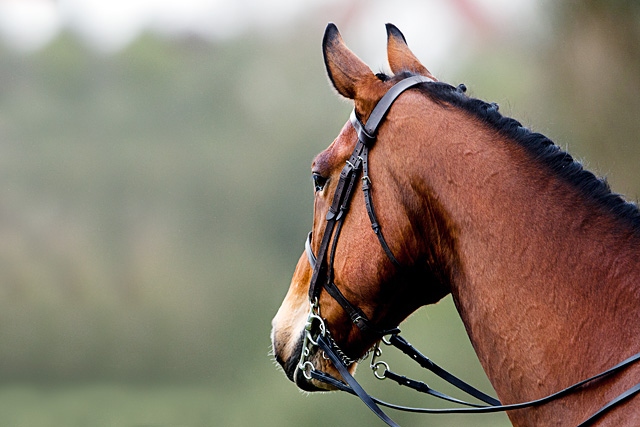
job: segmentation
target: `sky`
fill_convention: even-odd
[[[145,29],[170,35],[189,33],[213,39],[235,36],[250,27],[273,26],[291,19],[321,4],[336,2],[332,0],[307,0],[303,1],[279,0],[260,1],[255,0],[58,0],[0,0],[0,33],[5,43],[14,48],[27,51],[36,50],[46,45],[62,30],[66,28],[77,34],[92,47],[106,51],[116,51],[128,45]]]
[[[91,48],[104,52],[116,52],[124,48],[145,30],[169,36],[198,35],[206,39],[217,40],[236,36],[250,29],[271,32],[302,16],[321,12],[330,18],[335,15],[337,20],[348,18],[350,34],[355,40],[355,45],[371,45],[370,35],[380,33],[381,40],[385,37],[382,25],[387,22],[393,22],[407,35],[416,54],[424,54],[436,61],[453,47],[462,43],[474,43],[480,38],[497,33],[505,37],[524,31],[541,33],[539,18],[544,0],[400,0],[393,3],[383,0],[147,0],[0,0],[0,37],[4,44],[15,50],[29,52],[43,48],[65,29],[77,35]]]

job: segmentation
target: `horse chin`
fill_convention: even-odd
[[[310,392],[325,392],[333,390],[329,385],[317,381],[312,379],[307,379],[302,371],[298,369],[295,373],[294,378],[294,382],[299,389],[303,391]]]
[[[305,330],[292,334],[288,331],[276,328],[274,324],[271,334],[272,346],[272,353],[276,361],[281,367],[288,379],[294,383],[300,389],[307,392],[330,391],[337,390],[334,386],[305,376],[305,372],[299,368],[304,342]],[[317,370],[326,373],[339,380],[343,380],[341,376],[330,360],[325,357],[322,351],[316,348],[307,359],[307,366],[311,365]],[[348,369],[351,374],[355,373],[357,363],[352,363]]]
[[[286,361],[281,359],[276,355],[276,359],[283,369],[288,379],[295,383],[298,388],[307,392],[325,392],[338,390],[329,384],[313,379],[307,378],[302,370],[298,366],[302,351],[303,339],[297,341],[294,351]],[[338,379],[342,378],[330,361],[322,357],[321,353],[317,352],[311,356],[309,360],[316,369],[325,372]],[[357,363],[349,367],[349,371],[354,374]]]
[[[293,376],[294,383],[302,390],[308,392],[327,392],[336,390],[338,389],[329,384],[313,379],[306,378],[302,370],[296,369]],[[337,379],[341,379],[340,375],[330,362],[325,360],[321,357],[317,357],[311,361],[317,369],[329,374]],[[354,373],[357,364],[355,362],[349,369],[350,373]]]

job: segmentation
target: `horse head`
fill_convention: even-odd
[[[365,123],[380,100],[397,82],[410,75],[422,76],[431,81],[437,81],[409,49],[402,34],[394,25],[387,24],[389,64],[394,76],[373,73],[344,43],[336,27],[330,23],[326,30],[323,42],[324,61],[330,81],[339,94],[353,102],[355,119],[346,123],[335,140],[313,160],[311,168],[315,194],[313,228],[309,236],[307,251],[299,259],[287,294],[272,323],[272,341],[275,358],[283,367],[287,376],[301,388],[310,391],[330,388],[325,384],[309,379],[300,360],[316,369],[339,376],[331,363],[324,358],[321,351],[309,351],[305,339],[311,329],[325,328],[354,372],[357,360],[387,331],[395,327],[420,306],[436,302],[449,293],[450,283],[456,271],[454,231],[438,201],[410,171],[412,163],[403,151],[415,129],[399,129],[395,111],[390,111],[377,133],[377,138],[369,158],[364,161],[365,173],[350,184],[341,183],[341,178],[358,142],[358,123]],[[355,188],[341,204],[348,208],[338,227],[327,230],[328,218],[337,215],[330,210],[341,185],[351,185]],[[314,274],[315,255],[325,250],[327,255],[319,258],[318,286],[332,285],[336,292],[319,291],[314,299],[309,290]],[[398,114],[411,113],[411,98],[408,94]],[[357,324],[367,318],[367,327]],[[327,247],[321,248],[324,238]]]
[[[640,360],[638,309],[640,301],[640,209],[617,194],[547,137],[523,127],[517,120],[500,115],[497,105],[466,96],[462,85],[457,88],[440,82],[413,56],[399,30],[388,24],[388,59],[393,75],[375,74],[345,45],[334,25],[328,25],[323,42],[324,59],[330,81],[339,94],[354,102],[354,112],[335,140],[313,160],[311,172],[315,189],[313,228],[299,260],[287,294],[272,323],[273,353],[289,378],[304,390],[326,390],[342,386],[319,373],[328,374],[355,385],[351,375],[360,357],[420,306],[435,303],[450,292],[478,357],[502,402],[535,400],[607,369],[615,360]],[[559,399],[553,398],[544,407],[508,413],[515,425],[576,425],[618,405],[608,425],[637,425],[640,421],[639,365]]]

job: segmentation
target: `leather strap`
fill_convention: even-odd
[[[632,397],[640,392],[640,382],[633,387],[629,389],[612,400],[587,419],[581,423],[578,427],[586,427],[590,426],[599,418],[605,413],[617,405]]]
[[[399,335],[392,335],[389,340],[392,345],[397,348],[410,357],[424,368],[432,372],[436,375],[468,394],[490,405],[495,406],[501,405],[500,401],[490,396],[479,390],[450,373],[436,364],[413,347],[409,342]]]
[[[385,370],[384,377],[393,381],[402,386],[410,388],[416,391],[436,397],[450,402],[472,407],[485,407],[485,405],[472,403],[460,400],[447,395],[432,388],[426,383],[412,379],[389,370]]]
[[[597,379],[619,371],[640,360],[640,352],[634,355],[607,370],[587,379],[583,380],[557,392],[539,399],[515,404],[483,406],[457,400],[438,392],[428,393],[434,396],[472,407],[462,408],[423,408],[411,407],[393,404],[368,395],[349,373],[347,368],[336,354],[328,340],[321,335],[318,339],[319,346],[334,365],[348,385],[343,383],[330,375],[313,369],[310,375],[315,379],[330,384],[338,389],[359,396],[383,421],[387,422],[379,413],[385,414],[377,405],[383,406],[400,411],[416,413],[443,414],[457,414],[490,413],[501,412],[539,406],[569,394],[588,383]],[[637,384],[611,401],[576,427],[588,427],[606,412],[640,392],[640,384]],[[404,385],[420,391],[426,392],[427,385],[405,378]],[[417,387],[412,386],[418,383]],[[372,409],[372,406],[378,409]],[[356,388],[352,387],[357,384]]]
[[[324,284],[325,289],[341,306],[355,325],[364,332],[369,332],[380,337],[395,334],[397,334],[401,331],[396,327],[388,329],[379,329],[372,326],[368,318],[359,308],[352,305],[335,284],[332,279]],[[310,232],[305,242],[305,250],[308,261],[314,270],[317,262],[317,259],[311,247],[311,243],[312,233]]]
[[[400,376],[396,374],[387,372],[387,376],[400,384],[436,397],[469,406],[468,408],[448,408],[438,409],[409,407],[386,402],[369,395],[358,385],[361,390],[357,392],[353,388],[353,384],[358,382],[350,375],[346,377],[338,366],[342,364],[342,369],[349,371],[337,355],[333,354],[334,350],[325,338],[321,337],[324,343],[321,348],[347,382],[348,386],[326,373],[313,370],[311,374],[314,379],[328,383],[341,390],[356,395],[362,399],[364,392],[367,401],[372,401],[379,405],[406,412],[437,414],[448,414],[493,413],[539,406],[567,395],[575,391],[590,382],[619,371],[635,363],[640,361],[640,353],[635,354],[616,365],[598,374],[574,384],[562,390],[539,399],[515,404],[482,406],[458,400],[429,388],[426,384]],[[618,396],[576,427],[588,427],[606,412],[640,392],[640,383]],[[380,412],[380,408],[376,406]]]
[[[433,80],[423,76],[412,76],[397,83],[389,89],[376,105],[364,126],[360,121],[354,110],[351,116],[351,121],[357,133],[358,137],[353,153],[342,170],[333,198],[331,206],[326,216],[326,225],[318,252],[317,257],[310,257],[309,253],[313,254],[309,241],[307,253],[308,258],[314,260],[313,272],[309,287],[309,299],[313,303],[317,300],[323,287],[332,289],[333,295],[342,295],[332,282],[333,270],[333,257],[342,222],[347,211],[356,181],[361,168],[365,167],[363,189],[365,194],[365,205],[375,233],[384,251],[395,266],[400,268],[400,264],[390,249],[383,236],[375,214],[371,197],[370,182],[368,175],[368,151],[375,142],[378,129],[393,103],[404,91],[416,85]],[[337,297],[342,307],[348,312],[351,318],[355,307],[344,298]],[[356,324],[372,330],[369,320],[364,315]],[[333,240],[330,258],[327,265],[327,256],[332,236]],[[363,314],[360,309],[358,314]]]
[[[366,134],[375,138],[380,125],[388,112],[391,106],[398,96],[408,89],[419,84],[429,82],[433,82],[434,80],[424,76],[416,75],[402,80],[393,86],[380,100],[374,108],[367,121],[363,129]]]
[[[401,265],[389,247],[384,237],[376,216],[371,194],[371,180],[368,173],[368,151],[363,152],[363,161],[362,159],[363,169],[362,188],[364,195],[365,205],[371,224],[372,228],[376,235],[382,248],[388,257],[397,268],[401,267]]]
[[[322,287],[321,282],[327,279],[327,271],[325,267],[325,262],[329,249],[329,244],[334,233],[334,229],[336,225],[341,223],[348,206],[356,178],[356,174],[360,168],[362,151],[366,148],[363,142],[359,140],[349,160],[343,168],[334,195],[331,206],[326,216],[326,225],[318,252],[317,260],[310,283],[309,290],[309,297],[312,302],[318,298]],[[332,270],[332,263],[327,268]]]
[[[318,346],[332,362],[342,377],[349,385],[353,391],[365,404],[373,412],[390,427],[401,427],[391,419],[387,414],[383,412],[372,398],[360,385],[349,372],[347,367],[343,363],[341,359],[335,354],[332,347],[323,334],[318,337]]]

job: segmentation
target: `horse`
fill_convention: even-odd
[[[438,81],[410,50],[400,30],[387,23],[387,53],[391,74],[375,73],[346,46],[335,24],[328,24],[323,41],[324,60],[329,79],[338,94],[354,102],[354,119],[347,121],[334,141],[313,160],[314,206],[313,227],[295,270],[287,293],[272,322],[272,352],[289,379],[304,391],[328,391],[336,388],[307,374],[316,369],[344,379],[333,362],[313,346],[319,334],[329,335],[351,375],[361,356],[417,309],[451,294],[474,350],[500,401],[507,404],[535,400],[596,374],[640,351],[640,211],[542,134],[536,133],[500,113],[497,105],[469,97],[463,85],[457,87]],[[543,405],[510,411],[507,415],[514,426],[575,426],[639,382],[640,366],[632,365]],[[356,124],[366,122],[381,99],[399,81],[418,76],[420,81],[402,92],[384,114],[367,159],[352,154],[362,138],[372,137]],[[634,393],[594,421],[599,426],[640,426],[640,398]],[[364,178],[345,182],[341,175],[353,160],[364,160]],[[365,193],[365,202],[349,195],[336,203],[332,196],[347,184]],[[331,226],[339,214],[340,225]],[[347,208],[337,213],[334,205]]]

